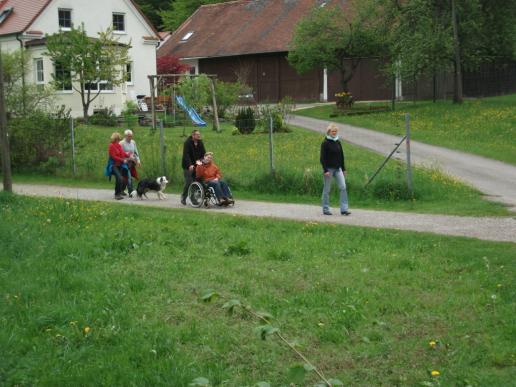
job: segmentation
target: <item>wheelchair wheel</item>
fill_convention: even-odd
[[[194,182],[189,186],[188,193],[188,197],[192,206],[197,208],[203,205],[205,197],[205,191],[202,185],[198,182]]]
[[[208,187],[206,191],[206,195],[205,206],[209,208],[210,204],[215,206],[219,204],[219,203],[215,194],[215,192],[213,188],[212,187]]]

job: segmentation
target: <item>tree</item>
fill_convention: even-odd
[[[232,0],[172,0],[167,8],[159,13],[162,19],[164,29],[174,31],[191,15],[202,5],[206,4],[210,4],[226,2]]]
[[[339,70],[341,77],[341,86],[344,91],[348,91],[348,83],[352,78],[361,58],[372,56],[381,56],[387,51],[383,39],[384,34],[381,30],[382,24],[377,22],[379,10],[372,1],[364,0],[349,0],[349,7],[345,12],[337,5],[321,7],[314,7],[309,15],[301,20],[296,27],[290,48],[288,60],[293,67],[301,73],[314,69],[325,67],[331,70]]]
[[[9,116],[20,116],[32,111],[49,108],[52,103],[53,87],[27,83],[23,81],[25,71],[28,67],[29,55],[23,55],[22,51],[19,49],[9,52],[2,52],[3,68],[4,78],[3,76],[6,111]]]
[[[400,75],[405,78],[415,79],[423,75],[429,75],[441,72],[453,71],[455,76],[454,101],[458,102],[462,101],[462,93],[460,85],[462,69],[474,70],[482,63],[497,58],[514,59],[516,55],[516,2],[508,2],[501,0],[384,0],[379,3],[387,10],[384,14],[384,25],[388,26],[391,55],[393,59],[392,72]]]
[[[99,33],[97,38],[88,37],[83,25],[82,25],[79,29],[72,28],[70,32],[62,32],[46,36],[47,42],[47,50],[46,55],[50,57],[60,71],[53,74],[55,86],[62,88],[72,88],[80,94],[83,108],[83,116],[87,121],[89,105],[97,98],[105,85],[119,86],[127,80],[125,71],[128,60],[128,51],[131,46],[122,44],[114,37],[111,30]]]
[[[166,8],[170,1],[171,0],[135,0],[140,7],[142,11],[153,24],[157,28],[161,28],[163,22],[159,12]]]
[[[191,66],[187,65],[188,64],[181,63],[177,57],[170,55],[159,57],[157,59],[157,74],[180,74],[184,73],[189,70]]]

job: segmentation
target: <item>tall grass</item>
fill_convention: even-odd
[[[230,125],[225,125],[221,134],[205,128],[202,132],[206,149],[215,152],[215,160],[238,197],[248,197],[274,200],[319,203],[322,186],[322,172],[319,160],[319,152],[322,139],[321,135],[294,127],[290,133],[274,133],[274,178],[270,172],[268,135],[258,132],[248,135],[231,135]],[[405,169],[403,163],[392,160],[368,189],[364,189],[365,183],[383,160],[383,156],[348,144],[344,144],[348,177],[347,181],[351,207],[385,208],[400,210],[476,215],[483,214],[507,214],[503,206],[484,201],[478,192],[445,175],[439,171],[416,168],[414,172],[414,196],[409,198],[405,181]],[[76,130],[78,179],[94,182],[107,180],[102,174],[107,160],[107,148],[112,129],[90,126],[81,126]],[[159,132],[144,128],[135,128],[134,133],[142,158],[142,167],[139,172],[143,176],[157,176],[162,174],[160,161]],[[171,181],[171,190],[178,191],[182,188],[183,180],[181,161],[184,138],[182,128],[165,128],[166,160],[166,173]],[[62,178],[72,178],[71,159],[67,164],[56,171],[56,176]],[[338,193],[334,188],[333,201],[337,200]]]
[[[434,103],[430,101],[404,102],[396,103],[396,111],[356,116],[349,116],[329,117],[335,107],[330,105],[297,111],[296,114],[355,125],[397,135],[405,132],[404,114],[409,112],[411,119],[411,136],[415,140],[476,154],[516,165],[516,98],[516,94],[508,96],[466,100],[460,105],[454,104],[450,101],[438,101]]]
[[[122,385],[185,386],[202,375],[214,386],[251,386],[266,380],[273,386],[290,385],[289,369],[300,361],[276,339],[261,340],[256,330],[258,323],[237,311],[231,316],[221,308],[222,302],[202,303],[201,298],[208,288],[251,305],[256,309],[273,314],[272,323],[327,375],[354,386],[392,385],[512,386],[515,366],[515,245],[416,233],[272,220],[262,220],[189,211],[170,211],[67,200],[24,198],[0,193],[0,385]],[[299,385],[312,385],[318,380],[312,372]],[[430,370],[439,370],[441,376],[431,377]]]

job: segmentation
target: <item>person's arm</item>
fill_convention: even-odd
[[[190,156],[189,147],[190,144],[188,140],[186,141],[185,141],[183,149],[183,163],[186,167],[186,169],[192,169],[194,161],[192,161]]]
[[[327,154],[326,147],[326,141],[323,141],[321,145],[320,156],[320,162],[322,166],[324,174],[325,173],[329,172],[328,171],[326,159],[326,152]]]
[[[218,166],[215,165],[216,172],[215,176],[217,177],[215,178],[220,180],[222,177],[220,170],[218,167]]]
[[[195,176],[200,179],[202,179],[204,180],[205,169],[204,165],[200,164],[195,167]]]
[[[134,140],[130,140],[133,142],[134,146],[134,152],[133,156],[135,157],[137,162],[140,163],[140,157],[138,149],[135,141]]]
[[[343,172],[346,172],[345,163],[345,158],[343,150],[342,145],[339,140],[339,144],[341,152],[342,159],[341,168]]]
[[[114,143],[113,143],[109,145],[109,154],[113,160],[123,163],[125,162],[125,158],[121,156],[119,149],[118,150]],[[122,154],[125,155],[125,151],[124,153],[122,149]]]

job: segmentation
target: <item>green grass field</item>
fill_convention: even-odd
[[[396,111],[354,116],[342,116],[330,118],[334,105],[329,105],[296,111],[297,114],[359,126],[397,135],[404,135],[405,129],[404,114],[409,112],[411,119],[411,135],[414,140],[468,152],[516,165],[516,94],[506,96],[469,100],[465,100],[462,105],[455,105],[450,101],[439,101],[435,103],[428,101],[408,102],[396,103]]]
[[[203,303],[200,298],[210,289],[273,315],[272,324],[327,376],[341,380],[345,385],[512,386],[516,369],[516,301],[515,265],[516,245],[404,232],[271,220],[262,220],[192,211],[173,211],[53,199],[31,199],[0,193],[0,385],[121,385],[186,386],[199,376],[208,379],[213,386],[252,386],[263,380],[274,386],[287,386],[295,377],[290,368],[303,363],[274,336],[262,341],[256,328],[261,324],[237,309],[231,316],[221,307],[225,300]],[[311,386],[319,380],[312,371],[297,386]],[[440,376],[431,376],[430,371],[438,371]]]
[[[208,128],[202,130],[207,150],[215,151],[215,161],[221,168],[237,198],[248,198],[281,202],[319,203],[322,187],[322,174],[319,162],[319,151],[322,135],[295,127],[291,133],[278,133],[274,135],[276,179],[271,179],[269,171],[269,155],[268,134],[259,132],[249,135],[231,135],[230,124],[224,124],[222,133],[217,133]],[[405,169],[401,162],[391,161],[369,188],[364,190],[364,184],[382,162],[385,157],[355,146],[344,144],[348,174],[348,190],[352,207],[470,215],[507,215],[507,210],[501,205],[483,200],[481,194],[437,170],[415,169],[414,176],[415,197],[410,199],[406,190]],[[114,129],[91,126],[82,126],[77,129],[77,177],[73,179],[70,159],[51,176],[17,176],[16,181],[103,186],[107,188],[112,186],[102,174],[106,163],[109,138]],[[177,192],[182,188],[183,180],[181,167],[182,145],[185,139],[182,135],[183,127],[165,128],[165,142],[167,149],[166,165],[167,175],[171,181],[170,190]],[[146,128],[135,128],[134,132],[142,157],[142,167],[140,171],[142,176],[154,176],[161,175],[159,152],[159,133]],[[337,193],[334,189],[333,201],[337,201]]]

